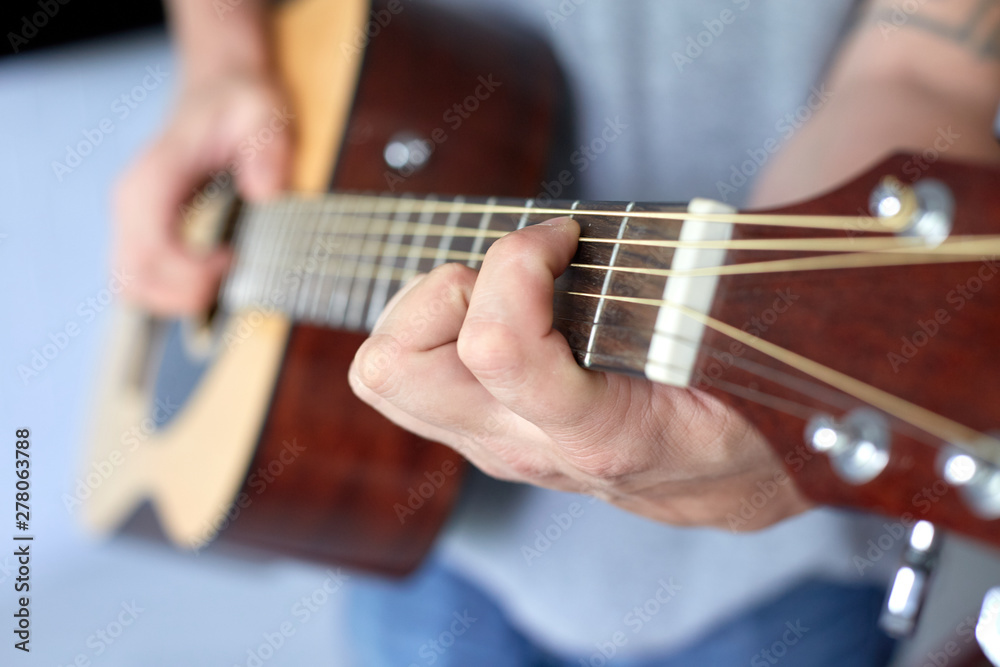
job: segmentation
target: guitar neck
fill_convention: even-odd
[[[580,223],[582,240],[572,265],[556,283],[555,326],[565,335],[582,366],[649,375],[652,379],[687,385],[691,369],[672,370],[671,364],[693,364],[696,347],[657,342],[658,309],[622,299],[664,299],[667,276],[635,271],[669,269],[675,263],[675,248],[641,244],[652,241],[677,241],[682,235],[684,206],[611,202],[536,201],[529,199],[458,197],[422,197],[336,193],[320,197],[291,197],[264,204],[243,206],[234,241],[237,261],[222,291],[222,303],[231,311],[250,309],[283,312],[296,321],[347,330],[370,331],[388,301],[411,277],[451,261],[478,268],[491,244],[507,233],[562,215],[570,215]],[[677,322],[678,336],[698,336],[688,322]],[[708,310],[711,285],[698,307]],[[650,368],[650,355],[656,353],[661,368]],[[718,264],[717,252],[702,265]],[[676,220],[658,219],[663,213],[678,215]],[[657,214],[657,219],[645,218],[643,214]]]

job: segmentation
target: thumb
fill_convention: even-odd
[[[249,200],[260,200],[276,196],[286,188],[291,161],[293,141],[292,115],[287,107],[258,105],[253,109],[244,109],[239,112],[244,118],[233,126],[243,126],[243,139],[234,145],[236,153],[234,157],[237,166],[236,185],[242,196]]]

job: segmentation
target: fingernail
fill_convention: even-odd
[[[537,224],[538,226],[549,227],[554,227],[563,226],[569,222],[571,222],[571,218],[563,216],[563,217],[554,218]]]

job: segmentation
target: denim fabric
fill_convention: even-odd
[[[349,614],[359,664],[368,667],[592,667],[711,667],[784,665],[790,667],[881,667],[888,664],[895,643],[875,628],[884,592],[877,587],[862,587],[819,581],[808,581],[710,631],[679,650],[664,655],[627,658],[619,655],[620,649],[608,637],[595,642],[591,651],[573,655],[552,655],[534,644],[507,621],[501,609],[482,591],[433,560],[404,582],[362,580],[352,587]],[[618,640],[627,645],[627,632]]]

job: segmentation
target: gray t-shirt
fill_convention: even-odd
[[[818,85],[858,3],[852,0],[811,3],[791,0],[437,0],[446,5],[504,13],[548,36],[568,77],[577,109],[580,144],[614,136],[603,149],[573,163],[581,195],[590,199],[680,201],[703,195],[739,206],[747,201],[755,175],[770,156],[764,146],[786,143],[825,95]],[[880,583],[896,556],[886,555],[870,568],[861,560],[887,521],[828,510],[814,511],[756,534],[738,535],[722,530],[675,528],[646,520],[584,497],[501,484],[479,477],[441,544],[440,552],[447,562],[492,594],[517,626],[547,647],[586,655],[620,631],[628,639],[618,655],[640,655],[676,648],[710,630],[712,626],[806,578],[819,577]]]

